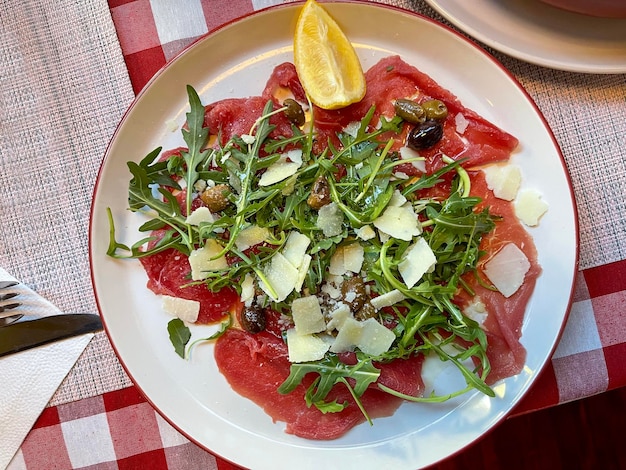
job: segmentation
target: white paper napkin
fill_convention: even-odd
[[[88,334],[6,356],[0,359],[0,469],[6,468],[21,445],[24,439],[55,392],[91,339],[94,334]],[[10,289],[20,293],[14,300],[22,304],[19,311],[30,316],[45,316],[62,313],[52,304],[24,285],[20,284]],[[16,281],[4,269],[0,268],[0,281]]]

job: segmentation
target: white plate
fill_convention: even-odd
[[[544,119],[523,89],[496,61],[464,38],[437,23],[402,10],[371,4],[348,3],[327,5],[354,43],[366,69],[386,55],[398,54],[456,93],[465,104],[521,139],[521,146],[514,158],[524,170],[524,185],[539,188],[551,206],[540,227],[533,231],[543,269],[524,324],[523,342],[529,352],[524,372],[496,386],[498,397],[491,400],[475,392],[441,405],[404,404],[393,417],[376,420],[374,426],[360,425],[338,440],[323,442],[305,440],[283,433],[284,424],[274,423],[258,406],[234,393],[216,368],[210,344],[198,347],[190,361],[182,361],[173,351],[166,332],[167,315],[161,311],[159,300],[145,287],[146,277],[138,261],[117,261],[106,256],[109,232],[106,209],[111,207],[119,237],[130,244],[138,239],[139,216],[127,212],[128,159],[137,161],[160,144],[167,149],[182,143],[179,131],[171,132],[171,121],[182,124],[187,107],[186,84],[191,84],[198,90],[204,103],[223,98],[259,94],[274,65],[292,60],[292,32],[299,7],[290,4],[256,13],[229,25],[195,43],[154,78],[129,109],[114,136],[106,154],[95,188],[90,229],[90,254],[94,287],[109,338],[130,377],[162,415],[194,442],[229,460],[254,469],[299,468],[386,468],[414,470],[440,460],[470,444],[504,418],[532,384],[553,351],[568,312],[577,258],[577,227],[571,187],[559,149]]]
[[[626,73],[626,18],[598,18],[565,11],[545,4],[538,0],[425,0],[439,13],[458,28],[487,45],[511,56],[534,64],[565,71],[596,73]]]

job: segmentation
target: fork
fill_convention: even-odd
[[[18,293],[9,289],[19,284],[14,281],[0,281],[0,327],[10,324],[20,319],[24,315],[11,311],[20,305],[21,303],[10,300],[16,297]]]

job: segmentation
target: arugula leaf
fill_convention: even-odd
[[[176,318],[169,321],[167,328],[169,335],[170,341],[174,347],[175,352],[182,358],[185,359],[185,348],[191,337],[191,332],[181,319]]]
[[[354,379],[355,385],[351,387],[357,397],[361,396],[370,384],[374,383],[380,375],[380,370],[374,366],[371,359],[359,353],[359,362],[354,365],[345,364],[334,354],[328,354],[325,358],[317,362],[299,363],[291,364],[290,373],[288,377],[278,389],[278,393],[285,394],[290,393],[301,383],[304,376],[310,373],[318,374],[318,378],[307,389],[308,402],[315,403],[324,401],[333,386],[342,379]]]
[[[331,413],[335,413],[343,411],[348,405],[347,400],[342,403],[338,403],[336,399],[331,402],[316,402],[312,403],[316,408],[324,414]],[[309,399],[305,398],[306,401],[309,402]]]
[[[185,181],[188,189],[186,193],[186,215],[191,213],[192,192],[191,189],[198,178],[198,167],[206,158],[209,153],[209,150],[203,150],[208,141],[209,129],[204,126],[205,109],[201,102],[199,97],[193,87],[187,84],[187,90],[190,106],[190,110],[186,115],[187,129],[183,128],[182,131],[183,138],[188,147],[188,151],[180,152],[186,165]],[[188,226],[190,231],[192,226]],[[189,233],[190,239],[193,238]]]

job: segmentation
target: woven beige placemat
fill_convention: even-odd
[[[0,4],[0,265],[65,312],[97,312],[90,280],[88,256],[88,229],[90,205],[94,183],[103,154],[117,124],[134,97],[106,0],[3,0]],[[104,334],[99,332],[53,399],[56,404],[130,385],[129,381],[116,359]]]

